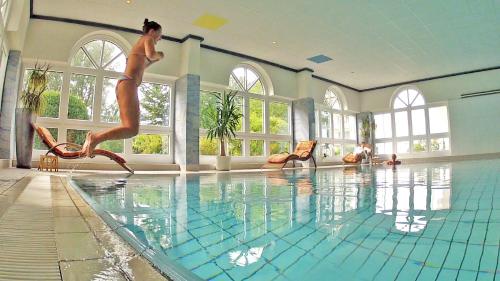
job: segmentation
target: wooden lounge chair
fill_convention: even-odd
[[[358,153],[352,152],[351,152],[344,156],[342,159],[345,164],[356,164],[361,163],[362,159],[365,157],[372,157],[372,152],[371,154],[372,149],[371,145],[363,143],[358,146],[358,147],[362,151]]]
[[[45,128],[37,125],[33,125],[35,130],[41,139],[49,149],[46,155],[51,153],[63,159],[77,159],[82,158],[81,153],[82,146],[72,143],[57,143],[49,131]],[[126,163],[125,159],[114,153],[110,151],[101,149],[94,149],[94,155],[98,155],[106,157],[114,161],[130,173],[135,173]]]
[[[271,155],[268,159],[266,164],[265,164],[260,168],[265,169],[282,169],[287,163],[289,161],[297,160],[302,161],[306,161],[312,159],[316,169],[316,162],[313,153],[317,143],[316,141],[300,141],[297,145],[294,152],[291,154],[287,153],[283,153]]]

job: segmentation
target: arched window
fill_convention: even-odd
[[[3,26],[5,26],[8,18],[9,10],[11,2],[11,0],[0,0],[0,14],[3,22]]]
[[[233,90],[238,92],[236,101],[241,109],[243,116],[236,134],[236,138],[230,142],[227,150],[230,155],[240,157],[240,159],[244,159],[248,157],[265,157],[270,154],[285,152],[289,152],[291,148],[291,124],[290,120],[291,112],[291,104],[289,100],[275,96],[269,95],[270,91],[267,87],[267,83],[264,82],[263,75],[257,68],[249,64],[240,64],[233,69],[229,75],[229,90]],[[219,151],[217,140],[209,141],[205,136],[206,129],[212,121],[209,117],[211,112],[215,111],[215,97],[206,91],[202,91],[200,97],[200,155],[217,155]],[[220,88],[219,92],[224,90]]]
[[[114,43],[104,40],[93,40],[82,46],[73,57],[71,63],[72,66],[111,71],[118,72],[124,71],[126,63],[126,58],[123,50]]]
[[[316,125],[317,137],[319,141],[319,149],[317,149],[318,159],[321,161],[330,161],[337,160],[345,154],[354,150],[356,139],[356,120],[355,115],[350,113],[344,109],[344,105],[340,96],[342,94],[339,88],[333,86],[326,90],[323,99],[323,104],[316,104],[317,110]]]
[[[266,93],[265,89],[262,82],[259,74],[248,66],[239,66],[233,70],[229,78],[229,88],[235,90],[254,94],[265,95]]]
[[[393,108],[396,109],[411,107],[415,107],[424,105],[425,103],[424,99],[422,95],[418,90],[411,88],[407,88],[402,90],[394,97],[393,104]]]
[[[41,115],[39,122],[52,130],[60,142],[72,142],[82,145],[89,130],[101,130],[115,126],[120,122],[119,115],[119,109],[116,97],[116,85],[126,66],[126,43],[108,34],[93,34],[80,40],[74,48],[68,62],[69,67],[55,65],[49,75],[49,81],[48,90],[43,94],[47,105]],[[169,141],[172,134],[171,125],[171,88],[163,79],[152,77],[146,72],[144,78],[138,90],[141,112],[140,121],[141,125],[139,135],[131,139],[106,141],[98,147],[127,155],[127,160],[141,162],[144,158],[143,154],[154,154],[158,161],[172,161]],[[45,148],[41,145],[35,144],[35,150],[41,150]],[[31,69],[28,65],[25,78]]]
[[[421,92],[415,87],[407,86],[398,89],[395,93],[391,102],[392,112],[386,112],[376,113],[374,116],[376,126],[375,133],[376,144],[375,149],[377,154],[390,154],[395,153],[404,155],[409,154],[445,151],[449,151],[448,119],[446,105],[427,105]]]

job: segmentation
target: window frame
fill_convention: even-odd
[[[316,131],[316,138],[318,142],[316,152],[316,157],[318,162],[336,162],[341,161],[347,150],[346,147],[352,145],[357,146],[357,139],[346,139],[345,128],[345,123],[347,119],[347,116],[352,116],[356,117],[357,112],[346,109],[346,106],[335,89],[328,88],[325,92],[322,103],[315,103],[315,107]],[[331,138],[323,138],[321,134],[322,125],[320,119],[322,110],[323,111],[329,112],[331,120],[329,129],[331,133]],[[335,157],[334,151],[332,156],[324,157],[321,153],[321,146],[324,144],[330,144],[333,148],[336,145],[340,145],[340,155]],[[329,105],[325,104],[325,97],[330,93],[335,94],[339,105],[341,110],[332,108]],[[337,114],[341,116],[341,122],[340,126],[341,138],[335,138],[335,129],[334,114]],[[354,134],[357,135],[356,128],[354,128]]]
[[[118,123],[110,123],[101,121],[101,114],[103,87],[103,78],[119,79],[123,72],[117,72],[106,70],[103,68],[94,69],[71,66],[71,60],[78,50],[87,43],[96,40],[104,40],[113,43],[121,49],[126,56],[129,50],[124,48],[123,44],[120,44],[118,39],[110,38],[110,35],[94,35],[79,41],[79,45],[76,45],[72,53],[67,62],[43,60],[52,66],[50,71],[59,72],[63,72],[63,81],[59,109],[59,118],[43,117],[37,117],[37,123],[41,126],[58,129],[58,142],[67,142],[67,129],[102,131],[101,130],[117,127]],[[175,80],[173,78],[155,74],[148,73],[144,73],[143,79],[143,83],[151,83],[167,85],[170,89],[170,99],[169,126],[140,125],[139,134],[156,134],[168,136],[168,154],[134,154],[132,150],[132,138],[124,140],[124,149],[123,153],[116,153],[123,156],[131,163],[153,163],[158,164],[173,163],[173,131],[174,125],[173,106],[175,101],[174,84]],[[72,74],[82,74],[96,76],[96,83],[93,101],[92,120],[77,120],[68,118],[68,110],[70,83]],[[21,81],[23,80],[26,70],[33,69],[36,62],[35,59],[23,58],[23,69]],[[96,157],[94,158],[78,159],[72,161],[81,162],[108,163],[107,159],[102,157]],[[33,152],[34,160],[48,151],[34,149]]]
[[[419,89],[413,86],[405,86],[397,89],[391,100],[390,104],[391,108],[390,111],[373,111],[374,115],[385,114],[389,113],[391,115],[392,137],[390,138],[375,138],[374,148],[377,143],[383,143],[392,142],[392,152],[398,155],[399,158],[417,158],[433,156],[440,156],[451,155],[450,125],[448,105],[448,101],[428,103],[425,101],[425,97]],[[446,106],[447,112],[447,118],[448,132],[442,133],[430,133],[429,108]],[[394,102],[398,97],[400,93],[408,89],[412,89],[417,91],[421,95],[424,100],[424,105],[414,106],[408,105],[407,107],[395,109],[394,106]],[[412,111],[421,109],[424,110],[426,132],[422,135],[413,135]],[[408,136],[397,137],[396,133],[396,119],[395,117],[397,113],[406,113],[408,130]],[[448,138],[450,146],[448,150],[438,151],[431,151],[430,147],[431,143],[431,140],[436,138]],[[414,150],[414,140],[425,140],[426,146],[426,151],[418,152]],[[407,140],[409,143],[409,152],[397,152],[397,146],[398,142],[402,142]],[[386,154],[376,154],[379,155],[390,156],[387,152]]]
[[[271,94],[273,92],[263,73],[250,64],[241,63],[232,68],[230,74],[231,76],[233,70],[240,67],[248,68],[257,74],[264,88],[264,95],[241,91],[238,91],[237,96],[243,98],[243,130],[236,133],[235,139],[241,139],[243,143],[242,156],[232,156],[232,161],[244,163],[253,162],[260,162],[265,161],[270,154],[271,141],[288,141],[290,150],[293,150],[292,123],[292,99]],[[270,134],[270,103],[274,102],[288,104],[288,134]],[[249,103],[250,99],[263,100],[263,133],[256,133],[250,132],[250,116]],[[201,82],[200,92],[216,92],[220,93],[226,91],[231,91],[228,85],[224,85]],[[263,156],[250,156],[250,140],[264,140],[264,152]],[[213,163],[214,155],[202,155],[200,152],[200,163],[207,164]],[[200,127],[200,138],[206,137],[208,131]],[[226,142],[226,153],[230,150]],[[218,150],[217,155],[220,155]]]

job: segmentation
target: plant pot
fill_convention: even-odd
[[[229,171],[231,168],[231,156],[217,156],[216,159],[216,170],[225,171]]]
[[[16,143],[16,155],[17,163],[16,167],[21,168],[30,169],[31,167],[32,155],[34,139],[34,129],[32,125],[36,122],[36,115],[22,108],[16,108],[15,113],[15,121]]]

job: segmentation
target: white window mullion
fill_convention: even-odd
[[[94,92],[93,113],[92,123],[99,124],[101,121],[101,111],[102,101],[103,81],[103,76],[102,72],[98,72],[96,76],[96,83]]]

